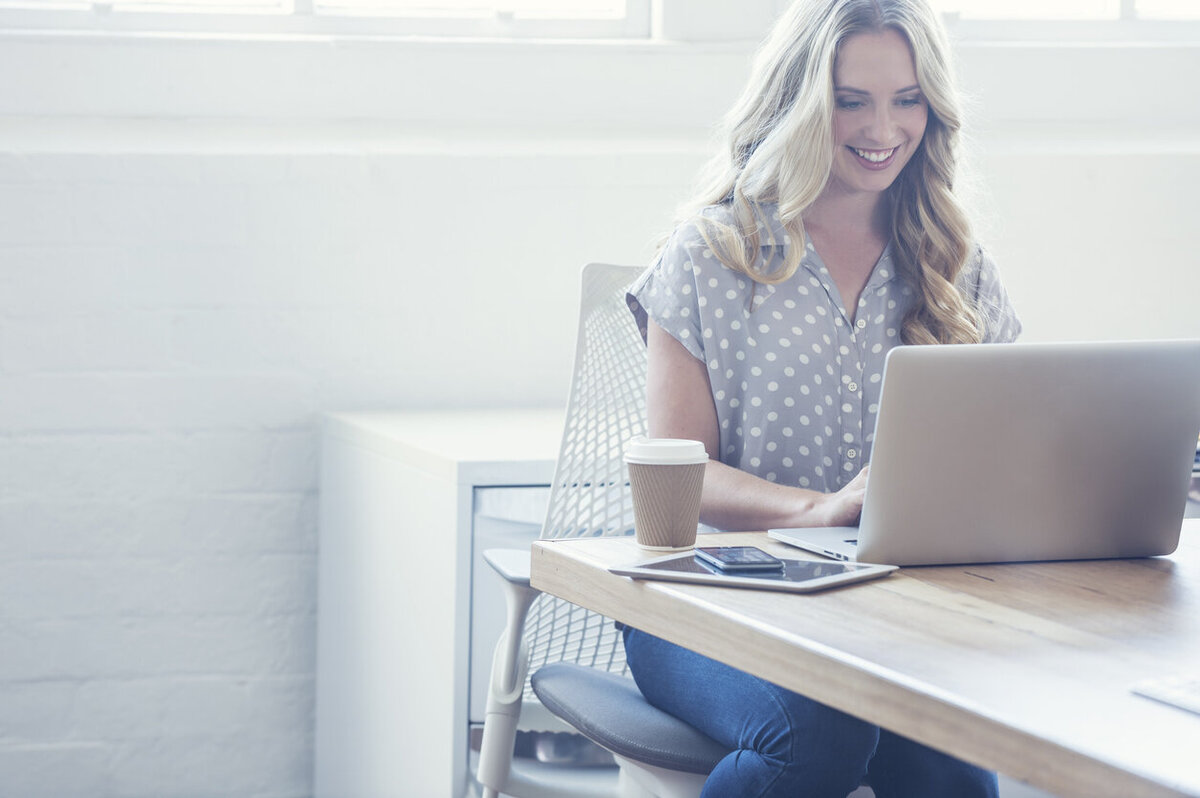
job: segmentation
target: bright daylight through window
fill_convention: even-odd
[[[1084,20],[1088,21],[1132,19],[1200,19],[1200,0],[930,0],[941,11],[965,20]]]
[[[625,0],[508,0],[504,2],[483,2],[479,0],[341,0],[338,5],[379,8],[408,14],[433,16],[462,14],[475,15],[506,15],[557,18],[612,18],[624,15],[626,8]]]

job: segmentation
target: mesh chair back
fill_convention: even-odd
[[[646,434],[645,386],[646,374],[646,347],[625,299],[626,290],[643,268],[589,263],[583,271],[581,302],[573,376],[568,400],[565,427],[541,538],[569,538],[632,534],[634,524],[630,489],[622,457],[625,442],[632,437]],[[618,673],[626,673],[624,653],[619,635],[610,619],[543,593],[527,613],[525,634],[530,653],[530,674],[547,662],[570,661]]]

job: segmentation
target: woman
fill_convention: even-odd
[[[726,122],[728,147],[712,163],[709,181],[651,268],[630,289],[629,304],[645,328],[649,355],[648,400],[650,435],[701,440],[710,453],[700,518],[715,527],[737,529],[855,524],[860,516],[885,355],[894,345],[1012,341],[1021,329],[991,261],[971,241],[966,217],[953,193],[959,114],[944,31],[925,0],[798,0],[777,24],[757,57],[750,82]],[[867,776],[878,796],[996,796],[996,776],[634,629],[625,629],[627,657],[646,699],[735,749],[709,776],[703,796],[846,796]]]

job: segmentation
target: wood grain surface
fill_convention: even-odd
[[[1200,796],[1200,716],[1131,693],[1131,686],[1144,679],[1200,671],[1200,520],[1186,520],[1179,548],[1172,556],[1146,559],[905,568],[883,579],[808,595],[630,579],[607,573],[607,567],[653,558],[627,537],[534,543],[532,581],[536,587],[712,657],[917,740],[1061,796]],[[806,560],[813,557],[756,533],[721,533],[703,541],[708,544],[758,546],[777,555]]]

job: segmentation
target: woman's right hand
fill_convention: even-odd
[[[825,494],[814,509],[821,526],[853,526],[858,524],[861,514],[866,489],[869,465],[864,467],[847,485],[835,493]]]

